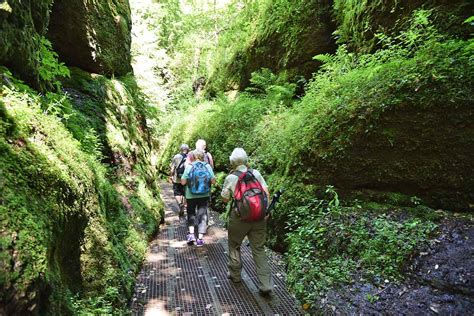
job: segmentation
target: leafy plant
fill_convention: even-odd
[[[413,217],[400,221],[397,214],[402,210],[394,210],[386,214],[377,214],[363,209],[341,206],[337,193],[330,185],[325,191],[329,198],[322,200],[315,200],[303,206],[288,219],[288,228],[287,240],[289,247],[287,256],[289,273],[288,280],[290,286],[301,300],[310,304],[319,296],[324,294],[332,285],[349,282],[355,275],[368,279],[387,278],[396,279],[400,277],[401,270],[406,259],[429,235],[437,227],[434,223]]]
[[[43,36],[35,36],[34,40],[37,42],[38,48],[36,55],[36,60],[38,64],[39,75],[41,80],[54,86],[56,90],[60,90],[61,84],[59,80],[62,77],[70,77],[70,73],[68,68],[63,63],[58,61],[58,57],[57,53],[53,50],[51,42]]]

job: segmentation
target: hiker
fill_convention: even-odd
[[[209,198],[211,191],[211,185],[215,184],[216,180],[212,169],[210,165],[204,161],[205,154],[203,150],[197,149],[188,154],[191,163],[186,166],[184,173],[181,179],[181,184],[186,186],[187,214],[187,220],[189,231],[187,238],[188,245],[192,245],[195,241],[197,246],[204,246],[203,236],[207,230],[208,215],[207,213]],[[198,229],[198,238],[196,241],[195,232],[195,225]]]
[[[170,167],[170,174],[169,179],[171,183],[172,181],[173,187],[173,193],[176,200],[179,206],[179,217],[183,216],[186,206],[185,194],[184,187],[181,183],[181,178],[184,172],[185,168],[185,163],[188,156],[189,148],[188,144],[182,144],[180,147],[180,153],[175,155],[172,160]]]
[[[241,272],[242,266],[240,249],[243,239],[247,236],[250,243],[253,257],[256,267],[258,280],[260,281],[259,292],[262,296],[270,296],[273,286],[270,269],[267,261],[264,246],[266,239],[266,208],[270,197],[267,185],[261,174],[256,170],[247,168],[248,156],[243,148],[235,148],[229,158],[233,171],[226,177],[221,194],[222,200],[226,203],[232,199],[232,203],[230,211],[228,233],[229,263],[228,262],[229,272],[228,277],[233,283],[241,283]]]
[[[207,145],[205,140],[201,139],[198,139],[196,142],[195,147],[196,145],[196,149],[202,150],[204,153],[204,159],[203,161],[207,163],[211,166],[212,169],[214,169],[214,163],[212,155],[208,152],[206,150]],[[186,165],[190,164],[191,162],[189,157],[186,162]]]

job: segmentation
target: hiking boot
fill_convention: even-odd
[[[195,234],[188,234],[187,239],[187,241],[188,245],[192,245],[196,240],[195,236],[193,235]]]
[[[229,272],[227,275],[227,278],[231,281],[236,284],[240,283],[243,281],[240,278],[238,279],[231,276]]]
[[[198,247],[202,247],[204,244],[204,243],[203,239],[198,239],[196,243],[197,248]]]

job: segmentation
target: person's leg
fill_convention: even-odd
[[[185,202],[184,195],[184,186],[179,183],[173,183],[173,193],[176,201],[179,207],[179,216],[183,216],[184,214],[184,200]]]
[[[196,224],[196,217],[197,199],[190,199],[188,200],[187,219],[187,223],[189,230],[188,240],[187,238],[188,243],[193,243],[195,239],[194,234],[194,228]]]
[[[266,239],[266,225],[265,220],[260,222],[252,223],[252,227],[247,235],[249,240],[252,252],[253,257],[256,267],[257,276],[261,284],[260,286],[260,290],[265,293],[269,293],[273,289],[273,285],[270,268],[267,259],[264,246]]]
[[[180,217],[184,216],[184,212],[186,207],[185,190],[185,186],[180,184],[178,184],[179,186],[178,190],[180,195],[179,196],[179,203],[178,201],[179,207],[180,208],[179,215]]]
[[[202,239],[207,230],[208,214],[208,198],[202,198],[204,199],[199,199],[196,212],[197,216],[198,228],[198,239]]]
[[[235,214],[231,214],[229,222],[228,237],[229,259],[228,265],[230,278],[235,282],[241,282],[241,271],[242,267],[240,247],[242,242],[246,235],[249,227],[249,224],[241,221]]]

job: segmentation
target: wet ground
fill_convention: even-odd
[[[133,315],[301,315],[300,304],[288,292],[285,285],[285,276],[283,264],[278,254],[268,251],[268,255],[275,286],[272,297],[267,299],[259,295],[254,263],[251,256],[250,248],[244,240],[242,248],[243,269],[242,274],[243,283],[236,285],[227,279],[227,233],[218,218],[217,214],[211,213],[208,232],[204,239],[206,244],[202,247],[188,246],[185,241],[187,230],[185,220],[178,217],[178,208],[172,194],[172,187],[168,184],[162,184],[161,192],[165,207],[165,224],[160,227],[160,232],[150,245],[146,260],[138,277],[131,305]]]
[[[445,219],[441,224],[441,231],[437,237],[431,240],[430,245],[416,254],[405,272],[407,276],[403,282],[394,283],[382,280],[376,284],[359,281],[355,281],[353,284],[331,289],[327,295],[319,301],[319,312],[324,314],[361,315],[380,315],[384,314],[395,315],[474,315],[474,227],[471,221],[452,219]]]

